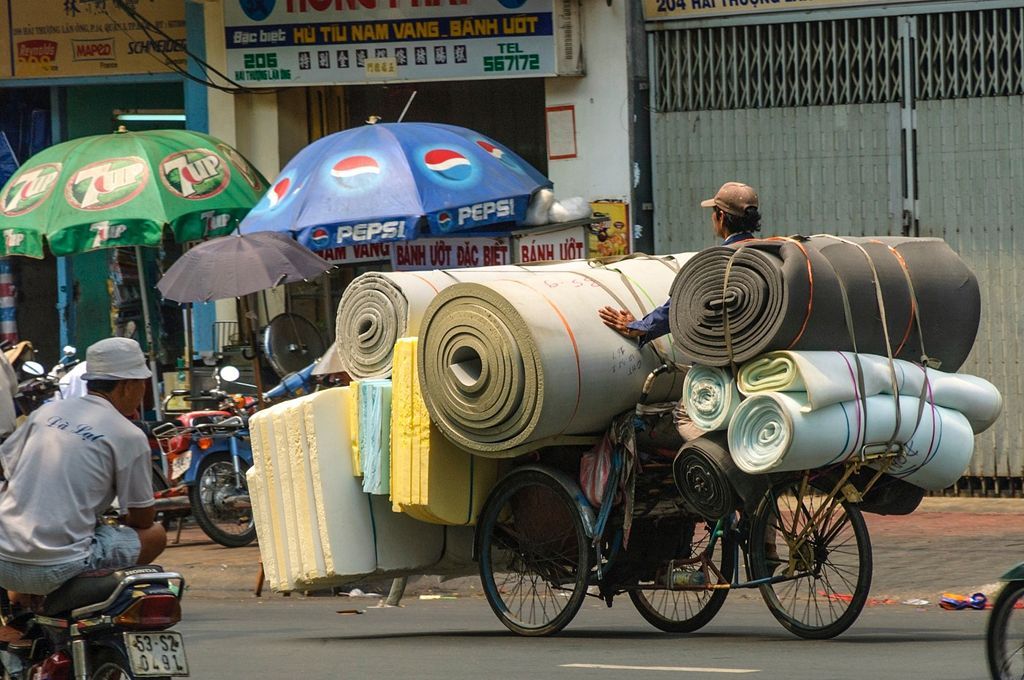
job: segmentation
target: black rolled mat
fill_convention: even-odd
[[[896,357],[919,362],[923,354],[940,361],[941,370],[956,371],[968,357],[979,327],[981,302],[977,279],[963,261],[942,239],[891,237],[843,237],[816,236],[749,240],[735,245],[710,248],[698,253],[683,266],[672,285],[670,325],[676,348],[696,363],[723,367],[733,361],[739,363],[773,350],[854,350],[854,344],[844,314],[843,287],[849,301],[858,352],[886,355],[886,336]],[[876,272],[887,322],[883,325],[875,285]],[[731,342],[731,357],[726,337],[726,320]],[[916,296],[918,320],[914,318]]]
[[[677,489],[686,504],[696,513],[709,520],[716,520],[743,506],[752,511],[769,487],[769,477],[765,475],[751,475],[740,470],[732,460],[727,443],[727,432],[714,430],[683,445],[673,463],[673,475]]]

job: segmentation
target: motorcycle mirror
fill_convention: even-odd
[[[37,377],[45,375],[46,372],[44,367],[40,363],[33,361],[26,361],[21,366],[22,369],[26,374]]]
[[[221,379],[227,382],[237,382],[241,374],[238,368],[234,366],[224,366],[219,371],[219,375]]]

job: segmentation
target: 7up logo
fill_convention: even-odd
[[[222,192],[230,180],[230,167],[221,157],[209,150],[190,149],[167,156],[160,164],[160,173],[165,186],[177,195],[183,198],[195,200],[210,198]]]
[[[138,157],[127,157],[110,159],[93,163],[82,168],[73,174],[65,187],[65,197],[69,204],[81,210],[102,210],[120,206],[136,197],[146,187],[149,177],[149,170],[145,161]]]
[[[51,193],[57,182],[62,166],[58,163],[48,163],[24,170],[12,179],[0,199],[0,210],[6,216],[16,216],[26,214],[40,205]]]
[[[5,250],[9,253],[15,252],[23,246],[25,239],[25,234],[12,229],[8,229],[3,231]]]
[[[112,224],[106,220],[90,225],[90,229],[94,235],[90,248],[91,249],[101,248],[109,242],[117,239],[124,235],[128,227],[123,224]]]

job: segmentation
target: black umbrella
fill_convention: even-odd
[[[165,298],[179,302],[206,302],[222,298],[240,297],[280,285],[314,278],[329,269],[332,265],[286,235],[274,232],[261,232],[240,236],[231,235],[204,242],[189,250],[171,266],[156,285]],[[256,346],[255,314],[247,312],[243,315],[249,320],[255,373],[260,401],[263,391]]]
[[[242,296],[288,283],[314,278],[332,267],[328,262],[284,234],[273,232],[259,232],[242,236],[226,236],[201,243],[188,251],[171,266],[156,285],[164,297],[179,302],[207,302],[212,300]]]

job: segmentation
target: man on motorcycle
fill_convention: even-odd
[[[116,568],[152,562],[167,544],[164,528],[156,523],[150,463],[150,449],[145,434],[128,419],[140,408],[151,374],[138,343],[128,338],[108,338],[87,348],[87,396],[45,403],[0,448],[0,474],[7,476],[0,489],[0,586],[18,594],[46,595],[79,573],[106,568]],[[123,515],[120,526],[112,526],[99,520],[117,497]]]

